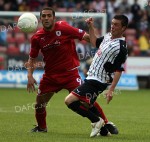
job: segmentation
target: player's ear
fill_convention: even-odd
[[[126,29],[126,26],[123,26],[122,29],[123,33]]]

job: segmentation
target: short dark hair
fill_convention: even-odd
[[[44,10],[48,10],[52,11],[53,16],[55,17],[55,10],[53,8],[49,7],[47,7],[43,8],[40,12],[40,18],[42,14],[43,9]]]
[[[116,15],[115,14],[114,19],[120,20],[122,25],[123,26],[127,27],[128,25],[128,20],[127,16],[123,15]]]

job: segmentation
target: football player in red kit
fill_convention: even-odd
[[[44,73],[39,85],[38,92],[36,99],[35,110],[35,115],[37,122],[37,126],[31,132],[47,132],[46,117],[46,105],[49,101],[55,92],[57,92],[62,89],[66,89],[70,92],[81,84],[81,79],[78,73],[79,61],[78,56],[76,50],[74,39],[85,40],[89,42],[89,35],[82,30],[71,26],[65,21],[61,21],[55,22],[55,11],[49,7],[45,7],[40,13],[40,17],[43,27],[43,28],[39,30],[32,36],[31,41],[31,48],[28,61],[26,65],[28,69],[28,80],[27,89],[30,93],[30,91],[35,91],[34,83],[36,85],[36,81],[33,77],[33,72],[35,68],[36,58],[41,50],[41,54],[42,53],[45,66],[44,67]],[[99,114],[104,120],[106,124],[108,121],[103,112],[103,111],[96,101],[93,107],[90,108],[93,112]]]

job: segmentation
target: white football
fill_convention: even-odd
[[[36,16],[32,13],[30,12],[25,12],[27,13],[23,13],[19,18],[18,21],[17,26],[22,32],[29,33],[33,32],[37,29],[38,25],[38,21]]]

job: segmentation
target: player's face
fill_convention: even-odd
[[[111,33],[113,38],[117,38],[121,37],[125,29],[125,26],[122,26],[121,21],[116,19],[113,19],[111,23]]]
[[[55,16],[54,18],[53,14],[51,10],[43,10],[41,14],[41,17],[40,17],[43,27],[47,30],[51,30],[54,26],[55,20]]]

